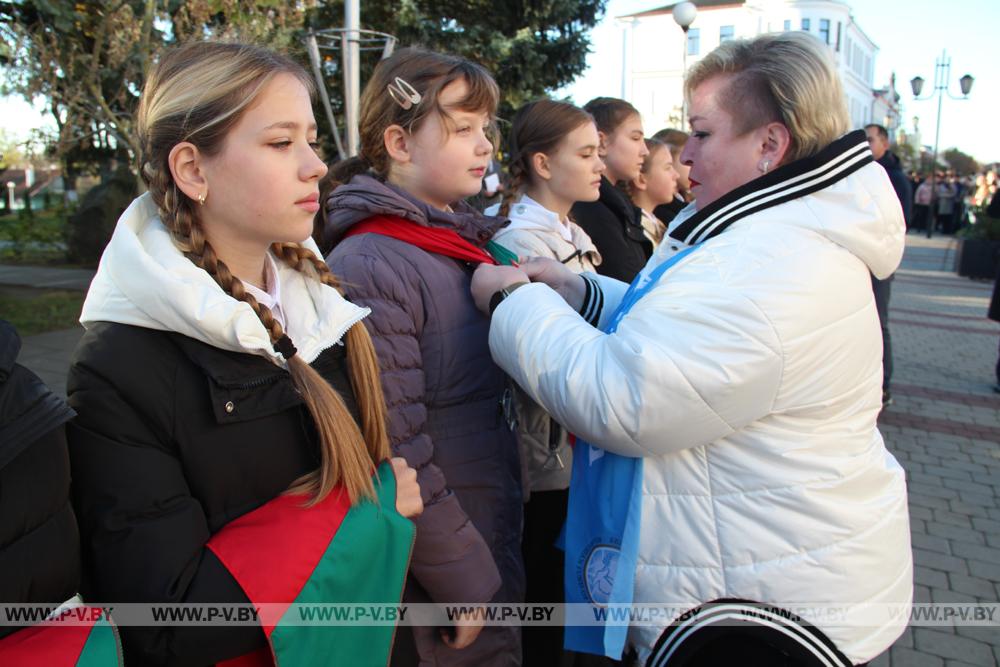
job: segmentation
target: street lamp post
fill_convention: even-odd
[[[936,195],[936,183],[937,163],[942,107],[942,103],[945,95],[956,100],[967,99],[975,78],[968,74],[961,77],[959,81],[962,97],[952,95],[948,89],[950,84],[950,71],[951,61],[944,50],[940,58],[935,61],[935,76],[933,92],[924,97],[920,96],[925,80],[919,76],[913,78],[910,82],[915,100],[929,100],[937,95],[938,105],[933,158],[931,168],[931,192]],[[927,230],[927,237],[931,238],[936,215],[933,209],[928,217]]]
[[[686,99],[684,95],[683,86],[684,77],[686,74],[686,66],[688,50],[688,30],[695,19],[697,14],[697,9],[693,2],[682,2],[673,7],[672,13],[673,18],[683,31],[684,37],[682,41],[682,54],[683,54],[681,79],[682,87],[682,106],[681,121],[682,129],[686,121]]]

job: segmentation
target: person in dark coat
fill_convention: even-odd
[[[626,192],[616,184],[629,182],[638,177],[648,152],[645,141],[641,117],[636,109],[626,101],[615,98],[600,97],[592,100],[584,106],[584,110],[591,114],[597,125],[601,142],[599,152],[606,165],[606,170],[602,177],[599,199],[595,202],[577,202],[570,211],[576,223],[584,230],[594,243],[602,257],[602,264],[596,268],[599,274],[630,282],[644,266],[653,251],[653,246],[643,231],[641,210],[631,202]]]
[[[995,281],[994,287],[988,312],[988,318],[1000,323],[1000,267],[998,271]],[[987,215],[994,218],[1000,218],[1000,189],[997,190],[987,208]],[[1000,353],[998,353],[998,358],[995,371],[997,383],[993,387],[995,392],[1000,393]]]
[[[870,147],[874,158],[886,171],[903,210],[904,221],[908,227],[910,223],[913,194],[908,180],[898,157],[889,150],[889,136],[885,127],[875,124],[869,124],[865,129]],[[873,275],[871,279],[881,326],[883,347],[883,367],[882,400],[883,407],[892,404],[891,387],[891,380],[893,369],[891,338],[889,327],[889,305],[893,275],[881,280]]]
[[[73,597],[78,591],[80,575],[80,549],[77,523],[70,501],[70,469],[64,425],[75,415],[66,402],[51,392],[34,373],[16,362],[22,344],[12,324],[0,319],[0,602],[7,604],[49,603],[56,606]],[[0,625],[0,641],[19,630],[18,625]]]
[[[164,54],[148,78],[137,117],[142,176],[148,188],[121,216],[88,292],[80,321],[87,329],[74,355],[68,382],[69,402],[78,415],[68,429],[76,508],[82,532],[85,595],[106,603],[291,603],[308,590],[312,601],[383,602],[401,597],[413,535],[411,517],[421,510],[415,474],[400,459],[391,464],[397,483],[389,484],[384,409],[373,346],[361,321],[369,311],[343,299],[309,235],[325,165],[316,154],[309,77],[296,62],[262,48],[234,43],[193,42]],[[121,626],[126,664],[200,666],[257,653],[281,663],[300,641],[272,641],[286,634],[257,625],[142,626]],[[336,632],[318,626],[297,629],[312,651],[346,665],[345,651],[360,651],[375,664],[389,659],[393,628],[354,627]],[[348,546],[338,539],[341,525],[353,527]]]
[[[419,520],[405,602],[480,605],[490,602],[523,602],[526,575],[521,555],[522,493],[518,448],[514,431],[512,393],[505,374],[492,362],[488,346],[489,321],[476,308],[468,290],[476,262],[489,260],[483,249],[506,220],[481,214],[462,199],[475,194],[493,151],[489,131],[499,92],[488,72],[465,59],[406,48],[380,63],[361,98],[360,157],[334,167],[335,186],[325,202],[323,243],[333,246],[326,263],[343,281],[349,299],[374,311],[366,321],[380,359],[392,450],[416,468],[426,508]],[[393,665],[519,665],[521,648],[519,628],[466,624],[443,636],[434,627],[401,628]],[[426,243],[433,239],[440,243],[432,250]]]

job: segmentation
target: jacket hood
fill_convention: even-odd
[[[119,219],[111,240],[103,253],[98,270],[86,297],[80,320],[85,328],[101,320],[178,333],[221,349],[261,354],[284,366],[283,358],[274,351],[267,331],[250,306],[226,294],[209,274],[189,261],[174,244],[170,234],[160,220],[157,208],[148,192],[134,200]],[[347,330],[371,312],[346,301],[336,290],[289,267],[280,261],[276,261],[282,288],[282,306],[289,334],[303,359],[310,363],[323,350],[337,343]],[[310,238],[302,244],[320,256],[319,250]]]
[[[516,203],[511,205],[509,214],[510,222],[504,231],[523,230],[549,231],[562,235],[562,230],[567,227],[559,218],[557,213],[551,211],[524,194]],[[495,204],[485,209],[485,216],[498,216],[500,204]]]
[[[785,223],[809,228],[843,247],[863,261],[877,278],[885,278],[895,270],[901,261],[905,240],[905,226],[902,208],[885,169],[875,163],[863,131],[858,130],[843,136],[813,156],[792,162],[737,188],[700,210],[693,203],[680,212],[670,225],[670,235],[688,244],[696,244],[723,232],[730,226],[748,217],[765,224],[771,215]]]
[[[324,241],[332,246],[339,242],[350,227],[371,217],[381,215],[398,216],[423,226],[454,229],[464,239],[480,247],[484,246],[498,229],[505,225],[507,220],[484,215],[464,201],[453,203],[450,211],[439,210],[416,198],[403,189],[367,174],[362,174],[353,177],[349,183],[338,187],[330,193],[326,201],[327,218],[324,228]]]

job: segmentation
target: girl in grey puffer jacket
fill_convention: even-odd
[[[484,68],[460,58],[405,48],[379,64],[361,99],[361,157],[335,168],[334,176],[340,183],[325,200],[321,246],[333,247],[326,262],[338,274],[351,301],[373,309],[367,321],[381,364],[391,447],[417,470],[426,510],[419,518],[405,601],[477,605],[524,600],[524,570],[520,550],[522,519],[520,468],[507,378],[491,360],[487,338],[489,322],[475,307],[468,290],[476,262],[489,260],[483,249],[504,220],[481,215],[461,200],[477,192],[493,149],[488,136],[499,94],[496,85]],[[521,657],[519,628],[462,624],[445,633],[429,627],[400,628],[393,665],[518,665]]]

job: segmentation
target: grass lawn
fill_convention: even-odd
[[[40,333],[71,328],[78,325],[78,321],[85,295],[84,291],[46,289],[0,286],[0,316],[13,324],[22,338]]]
[[[36,211],[31,219],[24,217],[18,213],[4,215],[0,216],[0,240],[17,240],[27,232],[35,236],[40,236],[47,240],[51,237],[53,241],[61,238],[63,229],[66,223],[67,213],[56,208],[42,211]]]
[[[0,216],[0,260],[9,263],[51,265],[66,264],[65,237],[66,213],[61,210],[36,211],[33,218],[15,214]]]

